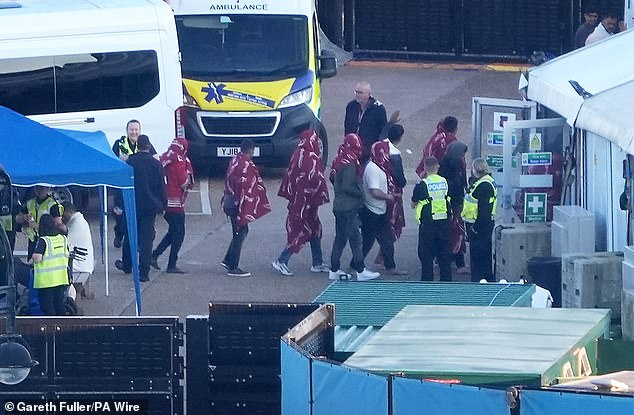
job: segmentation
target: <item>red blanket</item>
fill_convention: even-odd
[[[384,171],[387,177],[388,185],[388,193],[394,195],[394,202],[387,202],[387,215],[391,225],[393,239],[397,240],[400,236],[405,225],[402,189],[395,184],[392,174],[392,169],[390,159],[389,142],[384,140],[374,143],[371,150],[371,159],[380,169]]]
[[[240,226],[246,225],[272,211],[266,194],[266,188],[257,168],[251,159],[246,155],[242,153],[238,153],[231,161],[227,170],[225,186],[225,195],[230,195],[233,197],[237,207],[237,221]]]
[[[288,200],[288,214],[286,223],[287,237],[286,249],[297,254],[305,244],[311,240],[321,238],[322,232],[322,226],[318,216],[318,207],[330,201],[323,171],[323,167],[319,152],[318,135],[312,130],[307,130],[300,135],[298,146],[292,156],[286,173],[283,178],[278,195]]]
[[[441,162],[445,155],[449,144],[457,140],[456,134],[445,131],[441,120],[436,127],[436,132],[430,138],[428,142],[425,146],[422,153],[422,158],[415,172],[421,177],[423,177],[424,171],[424,160],[428,157],[433,156],[437,158],[439,163]]]
[[[339,146],[337,156],[332,162],[330,176],[330,181],[334,183],[336,172],[343,166],[347,164],[355,164],[359,173],[360,167],[359,158],[362,153],[362,142],[360,138],[357,134],[352,133],[346,135],[344,138],[344,142]]]
[[[194,181],[194,174],[191,162],[187,155],[188,143],[185,138],[176,138],[165,153],[161,155],[160,160],[164,168],[167,181],[166,188],[167,206],[165,211],[172,212],[184,212],[184,206],[187,195],[187,191],[192,188]]]

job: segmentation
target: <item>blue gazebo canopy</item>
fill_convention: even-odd
[[[0,106],[0,163],[11,178],[13,185],[20,186],[32,186],[37,185],[60,186],[76,185],[89,187],[108,186],[122,189],[126,212],[136,211],[134,193],[134,179],[132,167],[118,159],[112,152],[104,134],[100,131],[91,133],[66,130],[56,130],[31,120],[7,108]],[[131,252],[137,252],[136,215],[126,215]],[[137,255],[132,255],[135,287],[137,294],[137,314],[141,312],[138,260]]]

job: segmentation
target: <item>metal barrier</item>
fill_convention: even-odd
[[[271,415],[280,414],[281,369],[280,364],[280,337],[320,306],[314,304],[246,303],[209,303],[209,316],[188,316],[186,322],[187,341],[186,352],[187,414],[234,415]]]
[[[177,317],[24,317],[17,319],[17,332],[21,333],[31,347],[31,354],[39,363],[23,383],[12,386],[1,386],[0,391],[0,401],[32,399],[43,403],[64,400],[82,399],[91,401],[116,400],[147,402],[148,414],[183,414],[183,389],[179,382],[183,377],[183,362],[178,349],[183,345],[182,326]]]

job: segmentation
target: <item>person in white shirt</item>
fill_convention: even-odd
[[[609,12],[603,15],[601,23],[597,25],[593,32],[587,37],[585,44],[586,46],[599,41],[605,39],[618,32],[618,24],[619,20],[618,16],[614,13],[609,13]]]
[[[371,153],[371,161],[366,165],[363,176],[364,205],[360,212],[362,236],[362,251],[364,258],[373,247],[375,240],[379,243],[383,256],[386,273],[390,275],[403,275],[396,267],[394,259],[394,240],[392,236],[391,226],[388,214],[388,205],[394,204],[396,188],[391,173],[389,143],[385,141],[379,141],[372,146]]]
[[[75,247],[81,248],[82,252],[86,252],[86,256],[82,256],[83,260],[78,259],[74,259],[72,265],[73,277],[73,281],[80,294],[85,297],[94,298],[94,294],[90,291],[89,284],[89,278],[94,270],[94,252],[90,228],[88,223],[81,212],[78,212],[75,206],[68,202],[63,204],[62,222],[67,226],[67,236],[70,252],[73,252]]]

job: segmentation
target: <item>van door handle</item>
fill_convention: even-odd
[[[77,124],[81,124],[94,123],[96,118],[92,117],[87,117],[85,118],[74,118],[54,120],[42,122],[42,124],[49,126],[60,125]]]

